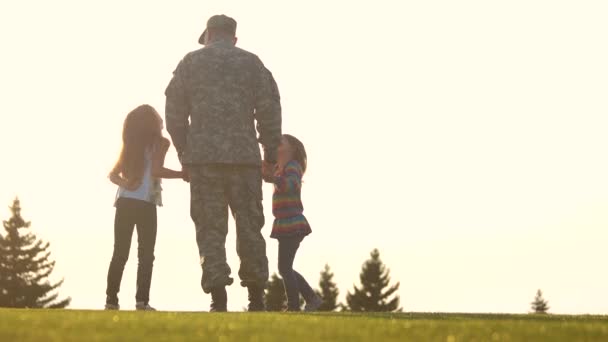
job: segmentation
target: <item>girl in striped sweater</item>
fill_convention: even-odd
[[[304,146],[297,138],[287,134],[282,137],[278,152],[278,163],[274,171],[265,163],[263,171],[265,181],[274,184],[273,205],[273,213],[275,217],[271,237],[277,239],[279,243],[278,269],[283,280],[287,298],[288,311],[300,311],[299,296],[301,293],[306,302],[305,311],[316,311],[323,301],[318,297],[304,278],[293,269],[293,261],[300,244],[305,236],[311,233],[311,228],[303,214],[303,208],[301,196],[302,177],[307,167],[307,158]]]

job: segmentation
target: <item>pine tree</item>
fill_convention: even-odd
[[[267,285],[265,296],[265,303],[267,311],[283,311],[287,309],[287,299],[283,279],[274,273],[271,278]],[[303,309],[305,305],[304,299],[300,295],[299,300],[300,308]]]
[[[347,309],[351,311],[360,312],[385,312],[402,311],[399,307],[399,296],[395,294],[399,287],[399,283],[389,287],[390,280],[389,271],[380,259],[379,250],[375,249],[371,253],[371,258],[364,263],[360,274],[361,288],[354,287],[354,291],[347,294]]]
[[[51,285],[48,279],[54,268],[55,262],[50,260],[49,243],[44,243],[28,230],[31,222],[26,222],[21,215],[20,201],[16,198],[10,208],[13,217],[3,223],[5,235],[0,234],[0,307],[27,308],[63,308],[69,305],[71,298],[57,300],[58,295],[55,291],[62,285],[63,281]]]
[[[549,302],[544,299],[542,295],[542,290],[538,289],[534,300],[531,304],[533,312],[539,314],[547,314],[549,309],[548,303]]]
[[[267,311],[282,311],[286,309],[287,305],[285,291],[283,281],[275,272],[271,277],[266,290],[265,301]]]
[[[330,267],[327,263],[320,275],[320,279],[319,283],[320,291],[316,291],[318,296],[322,298],[323,302],[321,306],[319,307],[318,311],[332,311],[336,310],[339,306],[337,302],[337,298],[339,293],[337,286],[333,281],[334,274],[330,271]]]

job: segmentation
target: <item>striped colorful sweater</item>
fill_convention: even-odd
[[[289,236],[305,236],[311,233],[311,229],[309,224],[303,214],[303,205],[301,199],[301,192],[303,171],[301,166],[297,161],[293,160],[286,164],[283,170],[277,173],[273,180],[275,186],[275,190],[273,196],[273,214],[275,218],[271,235],[272,238],[277,238]]]

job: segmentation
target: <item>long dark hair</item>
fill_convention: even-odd
[[[301,166],[304,173],[307,167],[307,156],[305,148],[302,142],[293,136],[288,134],[283,134],[289,144],[293,149],[294,158]]]
[[[146,104],[137,107],[128,114],[124,122],[122,136],[123,145],[117,162],[114,167],[113,172],[118,173],[130,184],[137,184],[142,180],[144,172],[145,154],[147,148],[151,147],[158,142],[161,137],[161,126],[159,120],[159,113],[151,106]]]

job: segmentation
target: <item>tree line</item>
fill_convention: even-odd
[[[315,292],[322,298],[323,302],[318,311],[341,311],[364,312],[401,312],[402,310],[399,305],[400,299],[396,293],[399,287],[399,282],[390,286],[389,269],[381,262],[379,250],[375,249],[370,254],[370,258],[363,265],[360,274],[360,286],[354,286],[353,291],[347,293],[346,300],[344,304],[338,302],[339,291],[337,285],[333,280],[334,275],[331,271],[330,266],[326,264],[320,274],[319,289]],[[286,297],[282,279],[275,272],[269,281],[266,292],[266,305],[268,311],[284,311],[287,307]],[[540,288],[531,304],[531,313],[538,314],[547,314],[549,309],[548,301],[544,298]],[[304,300],[300,298],[301,307],[304,308]]]
[[[16,198],[10,207],[11,217],[3,223],[4,233],[0,233],[0,307],[19,308],[65,308],[70,304],[71,298],[60,298],[56,290],[62,285],[63,280],[53,283],[48,280],[53,271],[55,263],[50,256],[50,244],[39,239],[29,230],[31,223],[22,218],[20,201]],[[375,248],[370,254],[370,258],[363,264],[359,277],[360,284],[346,294],[346,303],[338,302],[339,290],[333,279],[335,275],[327,263],[321,272],[317,293],[323,301],[319,311],[387,312],[401,312],[400,298],[397,292],[401,283],[391,284],[390,271],[380,258],[380,252]],[[270,278],[266,292],[266,306],[268,311],[284,311],[287,306],[285,292],[282,279],[275,273]],[[540,289],[530,307],[533,313],[547,313],[549,308],[548,303],[543,297]]]

